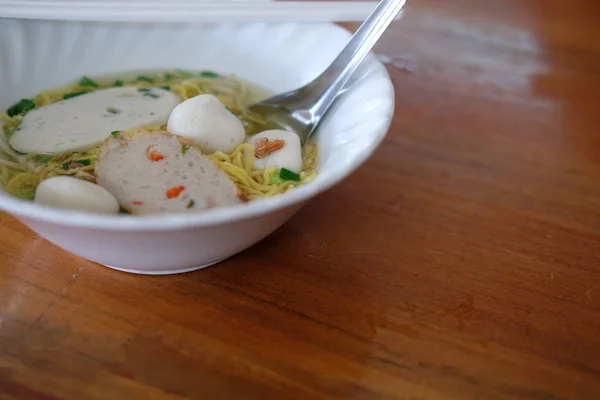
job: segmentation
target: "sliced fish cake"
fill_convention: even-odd
[[[95,169],[97,183],[105,188],[115,196],[122,208],[134,214],[168,213],[173,212],[198,211],[235,205],[243,202],[244,198],[240,190],[225,172],[220,169],[208,158],[202,155],[199,149],[186,139],[163,131],[151,132],[140,130],[131,135],[121,134],[110,136],[101,147]]]

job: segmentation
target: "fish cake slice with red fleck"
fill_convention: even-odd
[[[227,174],[219,168],[196,147],[186,139],[163,131],[153,132],[140,130],[131,135],[121,134],[109,136],[100,149],[95,169],[97,183],[105,188],[116,197],[122,208],[134,214],[142,214],[199,211],[219,207],[232,206],[243,202],[243,197],[239,189]]]

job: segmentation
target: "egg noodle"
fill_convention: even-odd
[[[177,94],[183,100],[202,94],[213,94],[233,113],[238,117],[244,126],[248,136],[269,128],[262,115],[248,111],[248,105],[254,103],[253,90],[241,81],[233,77],[223,77],[209,71],[197,73],[177,70],[166,72],[158,72],[134,76],[129,79],[122,77],[94,81],[84,77],[76,84],[42,92],[32,99],[37,108],[60,101],[71,96],[111,87],[161,87]],[[34,199],[36,187],[45,179],[59,175],[66,175],[93,181],[95,164],[99,151],[99,146],[86,151],[52,155],[30,153],[20,154],[10,147],[8,140],[23,119],[23,113],[11,117],[6,113],[0,113],[0,117],[4,123],[4,137],[0,139],[0,182],[9,193],[24,199]],[[255,199],[272,196],[283,193],[299,185],[308,183],[316,177],[317,146],[313,143],[308,143],[303,150],[303,170],[298,181],[285,180],[280,178],[277,167],[259,170],[253,168],[255,156],[254,149],[250,144],[242,143],[230,154],[218,152],[207,156],[220,168],[227,173],[249,199]],[[165,125],[143,128],[151,131],[166,130]]]

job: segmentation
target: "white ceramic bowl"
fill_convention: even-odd
[[[311,198],[331,187],[347,176],[367,159],[385,136],[393,115],[394,96],[393,87],[385,69],[373,56],[365,61],[356,81],[329,113],[317,135],[320,152],[320,174],[314,182],[277,197],[204,213],[145,216],[107,216],[45,207],[21,200],[0,192],[0,209],[13,215],[41,236],[64,249],[85,258],[113,268],[134,273],[163,274],[189,271],[216,263],[249,247],[277,229]],[[328,66],[350,37],[350,33],[332,24],[169,24],[68,22],[0,19],[0,108],[5,109],[23,97],[29,97],[42,90],[68,83],[83,75],[93,75],[143,69],[179,68],[188,69],[210,69],[224,73],[232,73],[274,92],[291,90],[310,81]]]

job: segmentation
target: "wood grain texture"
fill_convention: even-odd
[[[312,203],[274,235],[253,248],[213,268],[178,276],[146,277],[118,273],[64,253],[5,215],[0,217],[0,398],[35,400],[90,399],[392,399],[421,400],[470,399],[575,400],[600,398],[600,72],[600,3],[596,0],[410,0],[405,17],[386,34],[377,50],[390,58],[389,69],[397,91],[396,115],[390,134],[373,158],[353,176]]]

